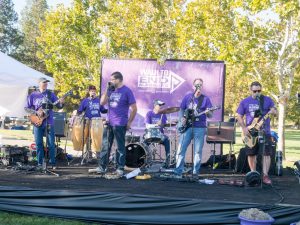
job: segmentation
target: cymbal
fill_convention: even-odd
[[[177,112],[180,110],[180,107],[168,107],[170,108],[166,108],[159,111],[159,113],[163,114],[167,114]]]

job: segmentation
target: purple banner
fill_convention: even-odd
[[[153,109],[153,101],[158,98],[167,104],[163,108],[175,107],[179,107],[184,96],[188,93],[193,91],[192,86],[194,79],[199,78],[203,78],[203,93],[211,99],[213,106],[219,106],[222,108],[214,112],[213,117],[209,121],[222,121],[223,119],[225,66],[224,62],[187,61],[171,60],[167,60],[164,65],[159,65],[156,60],[130,60],[104,59],[102,63],[102,77],[101,88],[104,89],[110,79],[110,75],[117,70],[123,74],[124,79],[123,83],[133,91],[137,102],[138,113],[132,125],[134,131],[138,132],[145,129],[144,118],[147,112]],[[168,122],[172,122],[178,120],[178,112],[167,114]]]

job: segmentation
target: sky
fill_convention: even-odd
[[[50,9],[53,8],[55,8],[57,4],[63,4],[67,7],[70,6],[73,1],[71,0],[47,0],[47,3]],[[15,10],[18,14],[19,20],[20,18],[20,14],[22,10],[26,5],[27,0],[12,0],[12,1],[14,4],[14,8]]]

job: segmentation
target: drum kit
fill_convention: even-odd
[[[126,146],[126,166],[132,168],[143,167],[151,165],[154,161],[156,157],[154,156],[158,156],[160,160],[162,159],[161,155],[157,153],[157,146],[164,141],[165,136],[163,134],[160,130],[160,127],[145,129],[145,133],[141,136],[130,133],[125,136]],[[95,118],[89,119],[82,116],[75,116],[74,120],[71,134],[71,138],[73,145],[73,149],[77,151],[82,151],[82,165],[84,160],[88,160],[90,156],[90,153],[95,154],[101,150],[103,135],[103,130],[104,118]],[[174,113],[179,111],[180,107],[171,107],[163,109],[158,113],[165,114],[169,114]],[[171,121],[171,117],[168,124],[167,122],[163,127],[171,132],[171,128],[177,125],[177,121]],[[176,147],[176,135],[175,136],[175,149]],[[83,150],[86,145],[86,151]],[[169,137],[172,135],[168,135]]]
[[[130,134],[126,135],[126,139],[127,143],[126,148],[126,166],[132,168],[144,167],[151,166],[157,158],[157,156],[161,162],[162,160],[161,154],[158,153],[158,144],[160,144],[164,141],[165,137],[161,131],[159,126],[156,127],[145,129],[145,133],[141,136],[130,133]],[[174,113],[179,111],[180,107],[172,107],[163,109],[158,113],[165,114],[169,114]],[[169,128],[173,127],[177,125],[177,121],[173,121],[165,124],[162,128]],[[176,141],[177,135],[175,135],[175,150],[176,148]],[[170,136],[171,129],[169,129],[169,138]],[[171,121],[171,119],[168,120]]]

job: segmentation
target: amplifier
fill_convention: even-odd
[[[53,113],[54,125],[54,130],[55,136],[60,137],[65,137],[66,129],[68,128],[67,123],[66,116],[66,112],[55,112]]]
[[[230,143],[235,144],[235,123],[233,122],[208,122],[207,129],[207,137],[206,139],[207,143]]]

